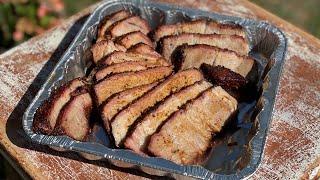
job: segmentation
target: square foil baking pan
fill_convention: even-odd
[[[59,151],[74,151],[86,158],[92,160],[105,160],[117,166],[139,169],[149,174],[163,176],[170,176],[176,178],[183,178],[218,179],[239,179],[249,177],[258,167],[263,155],[265,142],[272,115],[273,108],[285,55],[287,42],[284,34],[277,28],[267,23],[253,20],[227,16],[214,13],[170,5],[138,0],[130,1],[103,1],[87,20],[77,35],[27,109],[23,118],[23,127],[28,138],[32,141],[43,145],[47,145]],[[251,50],[250,56],[255,59],[255,71],[253,79],[258,97],[252,101],[239,104],[240,109],[236,119],[237,129],[220,141],[211,151],[205,163],[198,165],[179,165],[161,158],[141,156],[129,150],[123,149],[115,149],[110,142],[107,134],[99,123],[95,124],[87,142],[75,141],[65,136],[51,136],[36,134],[32,131],[32,125],[34,114],[43,101],[49,97],[51,92],[60,85],[74,78],[87,75],[92,65],[91,60],[90,48],[96,40],[97,26],[104,17],[121,9],[126,9],[145,18],[153,29],[161,24],[170,24],[200,18],[211,19],[223,23],[237,24],[245,28],[247,37]]]

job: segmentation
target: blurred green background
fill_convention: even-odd
[[[48,29],[60,23],[65,18],[98,1],[99,0],[81,0],[77,1],[71,0],[0,0],[0,53],[34,36],[42,33]]]
[[[320,0],[264,0],[250,0],[253,2],[257,4],[280,17],[286,20],[310,33],[319,38],[320,38]]]
[[[99,0],[80,0],[76,1],[72,0],[0,0],[0,53],[5,51],[18,44],[34,36],[42,33],[48,29],[60,23],[64,19],[69,16],[98,1]],[[301,28],[319,38],[320,38],[320,0],[307,0],[303,1],[299,0],[250,0],[253,2]],[[0,156],[0,179],[18,179],[19,177],[4,158]]]
[[[99,0],[82,0],[78,1],[70,0],[0,0],[0,53],[28,39],[33,36],[40,34],[46,30],[60,23],[65,18],[98,1]],[[289,0],[291,1],[283,0],[250,0],[253,2],[301,28],[317,37],[320,37],[320,0],[307,0],[302,2],[301,0]]]

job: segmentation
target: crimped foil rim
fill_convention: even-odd
[[[27,135],[32,141],[40,144],[52,146],[79,152],[87,153],[110,159],[126,162],[133,165],[144,166],[152,168],[170,173],[204,179],[232,179],[247,178],[254,173],[257,169],[263,156],[265,143],[275,101],[281,72],[284,62],[287,45],[287,41],[283,32],[276,27],[264,22],[260,22],[253,20],[221,15],[219,14],[180,7],[168,4],[162,4],[145,1],[106,1],[101,3],[88,19],[79,32],[63,56],[52,71],[49,77],[37,94],[34,99],[25,112],[23,118],[23,128]],[[214,19],[219,19],[223,22],[234,22],[243,26],[254,26],[265,29],[276,35],[279,40],[279,44],[273,54],[274,64],[266,76],[268,80],[269,86],[263,92],[262,96],[263,104],[263,108],[256,118],[260,122],[259,130],[249,143],[253,150],[251,159],[247,166],[235,174],[226,175],[222,174],[217,174],[197,165],[189,165],[185,166],[179,165],[161,158],[149,157],[143,157],[128,150],[120,149],[112,149],[97,143],[87,142],[78,142],[64,136],[48,136],[33,133],[32,126],[33,116],[41,100],[40,96],[44,93],[48,93],[64,75],[67,61],[73,58],[78,46],[85,43],[86,39],[86,32],[88,28],[97,24],[100,13],[106,9],[118,4],[125,6],[132,5],[140,8],[147,7],[155,7],[161,9],[173,9],[189,14],[196,14],[199,16],[208,17]],[[52,76],[61,72],[62,76],[54,82],[49,81]]]

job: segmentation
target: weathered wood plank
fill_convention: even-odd
[[[280,86],[276,101],[275,109],[262,163],[258,170],[252,177],[253,179],[288,178],[296,179],[301,177],[307,178],[319,173],[320,143],[320,108],[319,104],[320,100],[320,41],[296,27],[253,4],[244,0],[208,0],[198,1],[190,0],[178,2],[167,0],[161,1],[168,2],[209,11],[213,11],[225,14],[264,20],[274,24],[282,29],[288,37],[289,46]],[[14,48],[0,55],[0,143],[11,157],[32,177],[38,179],[125,179],[135,179],[144,174],[131,170],[117,168],[105,163],[100,162],[92,164],[72,153],[60,153],[38,145],[32,144],[25,140],[21,124],[22,115],[28,105],[41,85],[45,80],[47,75],[54,66],[85,20],[81,18],[93,10],[93,6],[70,18],[57,27]]]

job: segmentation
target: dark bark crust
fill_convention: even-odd
[[[134,46],[140,43],[146,44],[147,45],[151,47],[153,47],[153,44],[151,40],[150,40],[148,36],[139,31],[134,31],[129,33],[128,33],[116,38],[115,41],[115,43],[119,44],[123,46],[127,45],[128,44],[131,44],[130,48],[129,46],[128,49],[129,49]],[[130,38],[130,36],[136,36],[134,35],[139,35],[140,41],[140,42],[135,44],[131,42],[126,42],[128,43],[126,44],[123,44],[123,40],[124,42],[126,38]]]
[[[72,80],[61,86],[53,92],[49,99],[45,100],[42,105],[38,108],[34,117],[33,126],[32,128],[35,133],[39,133],[48,135],[49,133],[50,135],[53,130],[53,129],[50,125],[50,123],[48,119],[47,118],[49,114],[50,114],[52,110],[52,106],[53,102],[54,102],[61,97],[61,96],[71,85],[74,81],[80,81],[84,83],[85,85],[85,83],[84,79],[80,78],[75,78],[77,79]]]
[[[108,20],[110,20],[110,19],[118,14],[123,13],[125,13],[129,15],[130,13],[124,10],[120,10],[120,11],[115,12],[107,16],[99,23],[98,28],[98,36],[102,36],[104,37],[106,32],[102,32],[102,29],[104,25],[105,25]],[[107,29],[106,30],[107,32]]]
[[[59,114],[56,125],[54,129],[51,134],[51,135],[55,135],[57,136],[62,135],[66,135],[70,137],[73,137],[73,135],[68,133],[68,131],[61,126],[63,120],[63,116],[66,115],[68,108],[72,108],[73,107],[69,105],[78,98],[78,96],[88,93],[89,95],[89,87],[85,86],[83,86],[72,92],[71,95],[72,96],[68,103],[64,105]],[[83,110],[85,113],[85,118],[86,118],[88,122],[88,126],[83,130],[86,131],[86,134],[84,138],[79,141],[81,141],[85,140],[87,136],[88,136],[90,131],[89,120],[93,106],[91,102],[91,106],[83,106]],[[92,102],[92,97],[91,100]]]
[[[244,77],[239,74],[232,71],[228,69],[221,66],[212,66],[207,64],[203,64],[201,65],[201,69],[203,72],[205,77],[215,85],[223,87],[225,89],[232,90],[236,90],[246,85],[247,81]]]
[[[137,21],[140,21],[144,27],[142,28],[147,31],[147,35],[151,30],[151,28],[146,20],[141,18],[140,16],[130,15],[132,16],[130,16],[126,18],[116,22],[111,25],[106,32],[105,36],[109,39],[113,39],[118,37],[114,37],[112,33],[110,32],[113,30],[120,24],[125,22],[132,18],[137,18]],[[132,26],[137,26],[136,24],[132,24]],[[132,31],[131,31],[128,33],[136,31],[134,30]],[[129,26],[128,28],[130,28]]]

